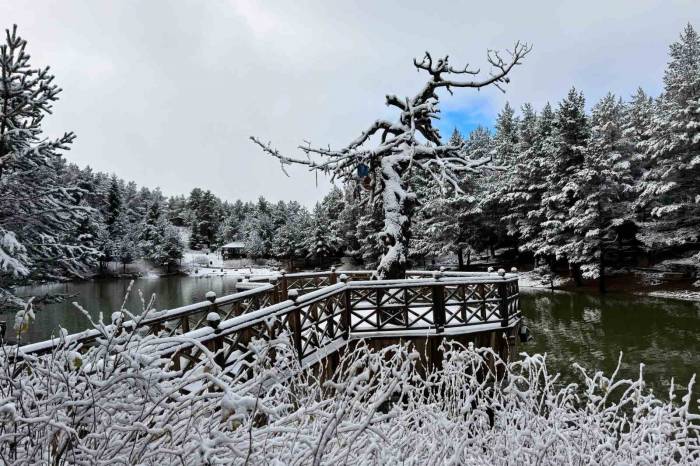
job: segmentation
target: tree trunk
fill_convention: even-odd
[[[457,250],[458,268],[460,271],[464,269],[464,263],[463,250],[460,246]]]
[[[583,284],[579,265],[577,264],[570,264],[570,273],[577,287],[579,287]]]
[[[600,267],[599,276],[599,291],[602,293],[606,293],[605,274],[604,249],[601,244],[600,250],[599,269]]]
[[[384,189],[382,194],[384,217],[384,227],[380,235],[384,245],[384,252],[375,274],[380,279],[404,279],[407,267],[408,247],[410,232],[410,224],[413,207],[416,199],[414,193],[407,192],[401,178],[402,164],[408,163],[410,147],[406,146],[401,154],[381,158],[381,174],[384,185]]]

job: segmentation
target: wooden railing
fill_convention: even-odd
[[[367,271],[334,272],[283,274],[269,277],[255,277],[238,284],[239,292],[219,298],[210,295],[209,300],[175,309],[150,313],[141,318],[122,322],[118,313],[114,316],[111,330],[131,332],[137,329],[144,333],[158,335],[157,352],[172,361],[172,370],[184,371],[214,353],[217,365],[235,374],[243,371],[254,355],[250,345],[254,340],[268,341],[283,337],[289,340],[302,364],[310,364],[346,345],[353,338],[456,335],[493,330],[514,326],[520,320],[517,276],[512,274],[410,272],[407,280],[365,280],[370,275]],[[20,347],[19,355],[48,353],[58,345],[68,344],[88,348],[104,331],[94,330]]]

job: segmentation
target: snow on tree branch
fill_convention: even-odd
[[[314,147],[309,144],[298,146],[307,158],[295,158],[286,156],[271,145],[252,135],[251,140],[267,154],[279,160],[283,170],[285,165],[297,164],[307,166],[310,170],[324,173],[335,179],[350,183],[354,181],[360,166],[367,166],[374,179],[372,183],[372,199],[381,200],[384,213],[384,228],[380,235],[386,249],[377,270],[378,278],[402,278],[405,272],[412,211],[418,201],[407,182],[407,175],[414,170],[426,173],[442,186],[459,192],[463,177],[487,165],[495,167],[490,158],[475,160],[465,157],[457,146],[443,144],[438,129],[433,126],[433,120],[439,117],[439,98],[436,90],[444,88],[451,93],[453,88],[479,88],[494,85],[501,90],[509,81],[508,74],[531,50],[531,46],[517,42],[506,58],[496,51],[488,51],[487,60],[491,68],[486,78],[462,81],[461,76],[468,75],[477,77],[481,70],[471,70],[468,65],[463,68],[452,67],[447,56],[435,60],[427,51],[421,60],[414,59],[414,65],[418,71],[426,71],[430,77],[422,89],[413,97],[402,99],[394,95],[386,95],[386,104],[400,110],[397,121],[377,120],[346,146],[340,149]],[[368,142],[375,135],[381,135],[376,145],[369,147]]]

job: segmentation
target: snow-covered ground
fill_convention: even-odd
[[[275,268],[267,266],[249,265],[242,265],[248,262],[253,262],[246,260],[240,260],[224,261],[219,253],[213,252],[208,253],[203,251],[188,250],[183,254],[182,265],[182,270],[186,275],[198,277],[211,276],[230,276],[261,275],[271,275],[275,274]]]
[[[258,275],[263,275],[267,276],[276,274],[278,272],[271,268],[261,267],[226,268],[220,267],[197,267],[189,270],[185,270],[185,273],[190,276],[198,277],[213,276],[236,276],[243,277],[247,275],[253,276]]]
[[[695,301],[700,302],[700,290],[660,290],[658,291],[654,291],[642,292],[636,293],[641,295],[664,298],[676,299],[688,301]]]
[[[529,272],[518,272],[519,288],[525,288],[552,289],[549,281],[536,272],[531,271]],[[554,289],[559,288],[566,284],[569,279],[558,277],[554,277]]]

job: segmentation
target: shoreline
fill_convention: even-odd
[[[695,285],[698,281],[682,286],[675,284],[647,285],[639,281],[639,277],[631,274],[611,276],[609,280],[615,284],[607,289],[609,293],[625,293],[640,296],[696,302],[700,302],[700,286]],[[600,293],[596,286],[586,285],[577,287],[566,277],[555,277],[553,290],[549,284],[544,283],[538,275],[531,272],[519,272],[519,287],[523,289],[574,292],[589,292]]]

